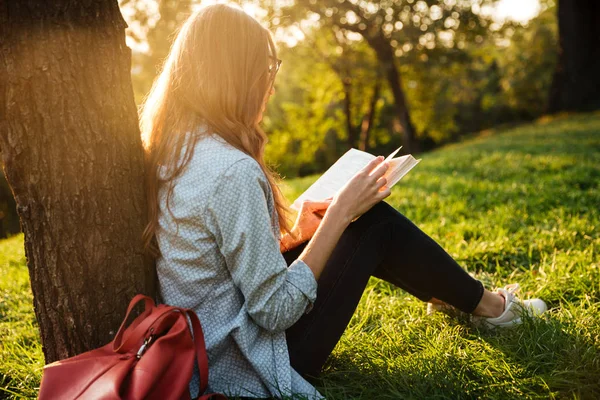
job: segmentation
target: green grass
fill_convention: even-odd
[[[0,399],[5,398],[19,399],[24,398],[36,398],[40,380],[43,363],[43,357],[38,328],[33,311],[32,296],[23,245],[23,235],[21,234],[0,241]]]
[[[470,272],[491,288],[514,282],[521,283],[523,297],[534,295],[542,297],[552,309],[542,318],[527,321],[516,329],[493,331],[481,330],[443,314],[426,316],[424,304],[382,280],[372,279],[346,332],[327,363],[322,378],[315,384],[330,399],[425,399],[523,398],[600,399],[600,211],[600,113],[550,119],[508,130],[487,133],[425,155],[421,163],[395,187],[387,201],[411,219],[436,240]],[[42,356],[32,310],[21,236],[0,242],[0,385],[8,398],[34,397],[41,370]],[[315,176],[289,181],[286,193],[291,200],[315,180]]]

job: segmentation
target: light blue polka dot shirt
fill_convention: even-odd
[[[279,225],[272,192],[266,178],[259,165],[254,159],[230,145],[218,135],[206,134],[196,143],[193,157],[175,183],[169,203],[173,216],[166,209],[167,184],[159,190],[159,226],[156,234],[161,254],[156,263],[162,299],[167,304],[190,308],[196,312],[203,326],[209,361],[209,390],[234,396],[267,397],[322,398],[315,388],[291,368],[284,331],[310,310],[316,298],[317,286],[313,273],[303,261],[297,259],[288,267],[279,249]],[[195,372],[190,387],[194,395],[197,391],[199,375]],[[158,175],[165,176],[162,169]]]

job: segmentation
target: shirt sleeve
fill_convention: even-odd
[[[314,275],[308,266],[301,260],[297,259],[288,267],[273,231],[268,206],[270,195],[270,187],[262,170],[254,159],[245,158],[235,162],[223,174],[218,181],[218,185],[209,200],[204,214],[214,228],[215,238],[235,284],[242,291],[248,313],[257,324],[270,331],[283,331],[292,325],[306,312],[311,308],[316,298],[317,284]]]

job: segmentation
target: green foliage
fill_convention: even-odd
[[[337,135],[344,132],[343,125],[343,116],[339,107],[340,83],[324,61],[306,47],[295,49],[282,49],[280,56],[284,60],[275,85],[276,92],[269,104],[264,121],[265,128],[269,133],[269,143],[266,150],[266,158],[278,166],[278,170],[284,175],[295,175],[299,172],[306,174],[322,170],[330,161],[339,155],[336,151]]]
[[[402,144],[398,109],[386,72],[385,54],[389,54],[398,68],[412,122],[425,150],[456,140],[462,135],[505,123],[512,123],[539,117],[546,107],[557,51],[556,11],[552,1],[542,1],[542,14],[525,25],[510,22],[500,23],[481,11],[494,0],[461,1],[411,0],[369,1],[303,0],[282,3],[252,0],[246,2],[264,10],[263,24],[279,34],[280,56],[285,62],[276,82],[277,93],[270,102],[264,125],[271,139],[266,151],[268,162],[277,165],[284,176],[301,176],[321,171],[350,147],[362,147],[371,152],[384,153]],[[148,0],[120,0],[127,12],[135,41],[148,47],[147,51],[135,51],[132,60],[132,78],[137,103],[145,96],[168,50],[177,28],[199,1]],[[305,35],[296,43],[285,42],[285,32]]]
[[[295,51],[304,55],[290,67],[298,70],[296,77],[302,79],[304,75],[328,74],[323,80],[310,76],[304,87],[306,91],[337,90],[340,95],[330,97],[338,104],[329,104],[330,109],[337,109],[338,113],[324,114],[321,123],[342,130],[329,136],[329,141],[335,141],[336,151],[329,152],[328,164],[336,160],[334,156],[356,145],[347,141],[348,134],[369,112],[368,105],[375,79],[382,76],[384,84],[377,103],[372,133],[367,146],[371,151],[382,153],[401,144],[398,109],[383,67],[382,53],[392,52],[399,70],[409,111],[418,136],[426,149],[455,139],[466,133],[488,128],[502,123],[526,120],[539,117],[545,108],[556,56],[556,27],[555,8],[544,2],[544,13],[525,26],[511,22],[499,23],[481,12],[481,7],[494,3],[489,1],[457,2],[395,0],[385,2],[296,1],[291,7],[270,10],[278,23],[271,26],[304,26],[307,16],[317,21],[304,28],[305,39],[283,53],[292,57]],[[296,104],[294,119],[287,119],[284,114],[274,115],[271,122],[279,127],[278,131],[267,130],[279,152],[271,151],[267,154],[274,164],[284,164],[283,157],[289,153],[280,148],[282,134],[286,144],[312,135],[302,123],[302,135],[298,135],[293,121],[310,120],[313,115],[312,104],[304,97],[297,96],[286,99],[286,103]],[[304,175],[307,171],[322,169],[320,162],[309,165],[287,163],[285,170],[287,176]],[[321,68],[311,69],[316,53],[326,60]],[[339,84],[331,87],[328,69],[336,74]],[[295,85],[294,79],[287,79],[279,85]],[[316,143],[308,146],[314,150],[321,145]],[[322,131],[315,135],[323,141]]]
[[[548,9],[532,20],[525,27],[517,27],[511,41],[511,45],[503,51],[499,59],[503,69],[502,85],[506,94],[507,105],[514,113],[518,113],[521,117],[530,118],[539,116],[546,110],[548,94],[551,84],[556,62],[558,50],[558,37],[555,7]]]
[[[466,322],[441,314],[426,316],[424,304],[385,282],[372,278],[346,331],[316,384],[327,399],[389,399],[410,398],[495,399],[518,398],[538,399],[557,398],[595,399],[600,397],[600,236],[600,113],[539,120],[535,123],[504,131],[488,131],[464,141],[424,155],[423,161],[396,186],[387,200],[437,241],[471,273],[491,288],[518,281],[522,287],[522,297],[538,296],[546,300],[550,308],[543,318],[532,320],[517,328],[493,331],[478,330]],[[0,385],[8,398],[33,398],[39,381],[42,356],[33,315],[21,236],[0,241]],[[290,201],[315,181],[316,175],[288,181],[285,190]]]
[[[122,9],[127,9],[127,14],[130,21],[129,37],[140,48],[146,47],[145,51],[133,51],[132,56],[132,82],[136,103],[140,104],[149,91],[169,52],[172,42],[175,38],[179,28],[191,13],[193,0],[158,0],[154,1],[142,0],[119,0],[119,4]]]

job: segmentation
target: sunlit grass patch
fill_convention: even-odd
[[[516,330],[480,331],[445,315],[426,316],[424,304],[388,284],[373,278],[349,327],[328,363],[320,385],[330,398],[600,398],[600,270],[598,253],[600,249],[600,114],[571,116],[547,122],[527,125],[449,146],[423,156],[423,161],[395,187],[387,201],[410,218],[437,241],[468,270],[491,288],[514,282],[521,283],[522,297],[541,296],[552,309],[541,319],[529,320]],[[314,181],[315,177],[288,182],[287,195],[292,200]]]
[[[542,318],[526,319],[522,327],[500,330],[480,330],[461,320],[439,313],[428,317],[423,303],[389,284],[374,278],[370,281],[357,310],[316,385],[330,399],[473,399],[552,398],[598,399],[600,393],[600,114],[586,114],[551,119],[479,137],[423,155],[423,161],[396,186],[387,201],[412,220],[437,241],[471,273],[491,288],[515,282],[520,282],[522,297],[538,296],[547,301],[550,309]],[[35,398],[43,359],[34,317],[21,235],[0,242],[0,398]],[[286,194],[291,201],[317,178],[313,176],[287,181]]]

